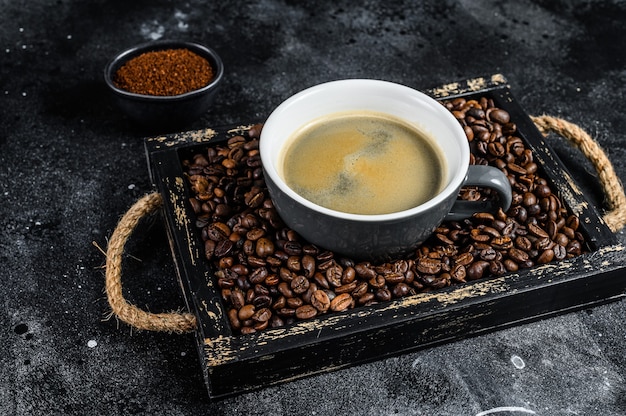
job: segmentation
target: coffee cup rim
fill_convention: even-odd
[[[331,81],[315,85],[305,89],[289,97],[275,108],[264,123],[259,144],[260,155],[263,166],[264,173],[281,191],[300,204],[327,216],[358,222],[385,222],[404,219],[424,212],[440,204],[452,194],[458,191],[466,177],[469,166],[469,145],[465,134],[460,124],[447,109],[433,98],[419,91],[408,86],[388,81],[373,79],[354,78]],[[464,163],[449,179],[444,188],[432,198],[421,204],[411,208],[390,213],[378,214],[356,214],[331,209],[317,204],[305,198],[289,187],[279,174],[272,157],[269,141],[275,129],[279,127],[281,116],[294,104],[318,93],[344,87],[355,87],[360,90],[365,87],[385,88],[394,93],[411,95],[411,98],[427,104],[448,124],[452,133],[458,136],[460,159]],[[358,107],[349,110],[360,110]],[[441,149],[445,152],[449,149]]]

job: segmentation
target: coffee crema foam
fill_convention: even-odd
[[[281,175],[289,187],[302,196],[318,205],[338,211],[356,214],[384,214],[402,211],[415,207],[431,199],[441,191],[447,175],[443,152],[431,137],[403,120],[383,113],[358,111],[351,111],[331,114],[320,118],[302,127],[292,135],[282,150],[282,161],[277,165],[282,167]]]

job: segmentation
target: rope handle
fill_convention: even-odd
[[[106,256],[106,262],[105,285],[107,298],[113,314],[119,319],[138,329],[165,332],[186,333],[194,330],[197,325],[196,317],[190,313],[173,312],[167,313],[149,313],[129,303],[123,296],[121,279],[122,265],[122,258],[126,242],[142,218],[160,209],[163,203],[161,195],[156,192],[141,197],[123,216],[116,227],[109,241]]]
[[[106,256],[106,288],[107,298],[113,314],[136,329],[181,333],[193,331],[197,326],[196,317],[190,313],[175,312],[154,314],[144,311],[129,303],[123,296],[121,280],[121,265],[125,244],[142,217],[146,216],[161,208],[163,203],[161,195],[156,192],[141,197],[121,218],[109,241]],[[605,153],[593,139],[582,129],[576,125],[559,118],[544,115],[531,118],[544,136],[552,131],[571,141],[591,161],[595,168],[607,199],[607,204],[610,210],[604,217],[605,222],[614,233],[626,225],[626,198],[622,185]]]
[[[565,138],[575,145],[593,165],[596,171],[599,180],[606,198],[606,203],[609,210],[603,217],[605,222],[612,232],[616,232],[623,228],[626,223],[626,198],[622,184],[605,152],[591,136],[580,127],[572,123],[556,117],[543,115],[530,117],[541,133],[545,136],[550,132],[554,132]]]

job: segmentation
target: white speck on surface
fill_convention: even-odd
[[[179,10],[176,10],[174,17],[178,22],[177,24],[177,28],[182,31],[186,31],[188,29],[189,25],[186,21],[186,20],[188,16],[187,14]]]
[[[516,355],[514,355],[511,357],[511,361],[516,368],[518,369],[522,369],[525,367],[525,363],[522,358]]]
[[[94,348],[98,345],[96,340],[90,340],[87,342],[87,346],[90,348]]]
[[[129,186],[128,184],[128,189],[131,190],[135,189],[136,185],[134,184],[130,184]]]
[[[142,23],[140,28],[140,32],[143,37],[152,40],[158,40],[165,34],[165,29],[157,20],[153,20],[149,22]]]
[[[72,39],[72,35],[70,34],[68,34],[67,37],[68,40]]]

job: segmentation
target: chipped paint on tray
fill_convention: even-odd
[[[187,215],[187,211],[179,197],[180,195],[184,195],[184,181],[182,177],[174,177],[174,189],[170,188],[169,178],[164,179],[168,185],[169,193],[169,200],[172,207],[173,208],[174,220],[178,229],[185,232],[189,257],[191,264],[195,266],[196,264],[196,258],[199,258],[199,253],[195,243],[195,240],[193,232],[189,226],[190,222]]]
[[[452,95],[456,95],[471,92],[473,92],[508,83],[502,74],[495,74],[488,78],[481,77],[468,80],[463,83],[455,82],[443,85],[439,87],[430,90],[431,94],[438,98],[444,98]]]

